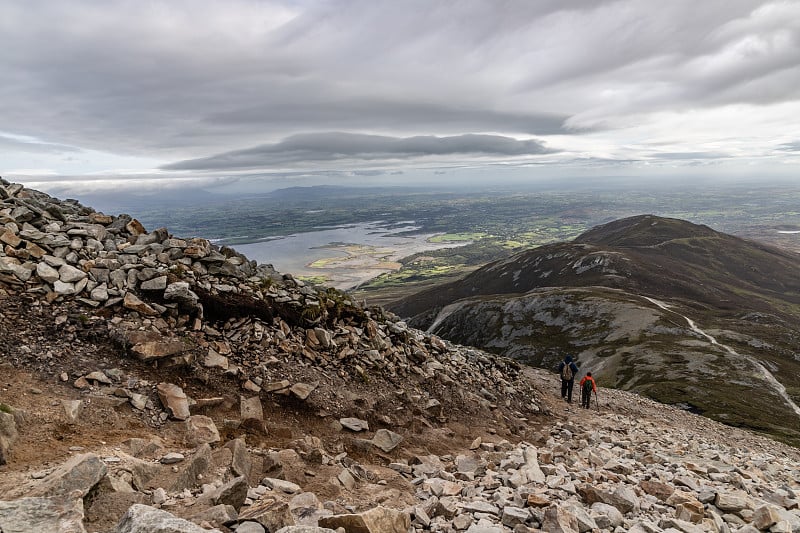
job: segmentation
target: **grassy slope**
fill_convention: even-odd
[[[414,316],[414,324],[426,328],[444,305],[468,297],[470,307],[450,319],[461,324],[442,324],[439,333],[452,340],[489,348],[546,367],[568,351],[603,360],[605,383],[637,390],[666,403],[690,403],[712,417],[734,425],[743,425],[797,442],[800,437],[794,423],[775,416],[772,411],[781,400],[759,385],[757,368],[743,358],[734,357],[691,332],[678,313],[663,313],[661,328],[674,333],[648,333],[645,338],[600,339],[598,331],[615,329],[611,317],[605,323],[571,317],[572,327],[558,327],[538,322],[533,314],[515,322],[499,309],[513,297],[533,289],[581,287],[604,303],[615,301],[604,287],[623,290],[635,299],[644,294],[670,303],[705,330],[715,331],[719,341],[739,352],[762,361],[785,386],[797,404],[800,396],[795,377],[800,375],[800,363],[794,355],[800,350],[800,279],[797,275],[800,262],[794,254],[720,233],[682,221],[655,217],[635,217],[600,226],[582,235],[574,242],[546,246],[486,265],[461,280],[423,291],[389,307],[402,316]],[[510,347],[497,339],[518,335]],[[693,368],[704,360],[707,366],[698,374]],[[565,311],[554,306],[550,315]],[[517,333],[530,328],[526,336]]]

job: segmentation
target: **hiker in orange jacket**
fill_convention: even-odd
[[[582,379],[579,384],[581,393],[581,406],[588,409],[590,405],[591,395],[594,390],[595,394],[597,389],[595,380],[592,376],[591,372],[587,372],[585,376]]]

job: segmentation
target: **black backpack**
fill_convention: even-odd
[[[584,382],[584,383],[582,387],[582,393],[583,397],[590,397],[593,389],[593,384],[592,380],[588,379]]]

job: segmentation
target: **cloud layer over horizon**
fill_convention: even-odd
[[[528,163],[564,175],[594,159],[614,163],[646,176],[653,167],[750,165],[779,174],[797,171],[800,122],[800,2],[736,0],[676,1],[656,5],[646,0],[430,1],[304,0],[185,0],[142,2],[127,0],[55,2],[0,2],[0,29],[8,46],[0,48],[4,83],[0,85],[0,175],[81,175],[143,172],[168,181],[172,175],[198,170],[223,174],[243,170],[276,173],[329,171],[333,173],[425,167],[433,163],[452,168]]]

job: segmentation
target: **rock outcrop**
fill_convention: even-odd
[[[399,416],[410,420],[416,413],[430,419],[470,415],[500,407],[521,418],[538,411],[535,393],[518,380],[519,364],[481,351],[461,348],[414,329],[379,308],[365,308],[340,291],[311,286],[251,261],[227,247],[219,247],[202,238],[179,239],[162,227],[150,232],[129,215],[108,216],[71,201],[60,201],[42,193],[2,181],[0,197],[0,290],[25,296],[26,307],[49,312],[52,325],[114,340],[122,353],[162,368],[186,368],[238,382],[243,394],[284,397],[287,393],[314,408],[327,410],[339,404],[342,417],[364,412],[349,400],[334,397],[332,388],[319,385],[334,376],[359,387],[410,381],[427,383],[418,396],[387,397],[383,402],[408,406]],[[102,374],[81,376],[75,383],[77,387],[112,386],[135,407],[148,412],[152,425],[188,418],[194,401],[175,383],[161,383],[157,387],[159,402],[153,402],[153,384]],[[5,357],[24,363],[36,358],[35,352],[8,347]],[[443,407],[434,411],[420,409],[432,402]]]

